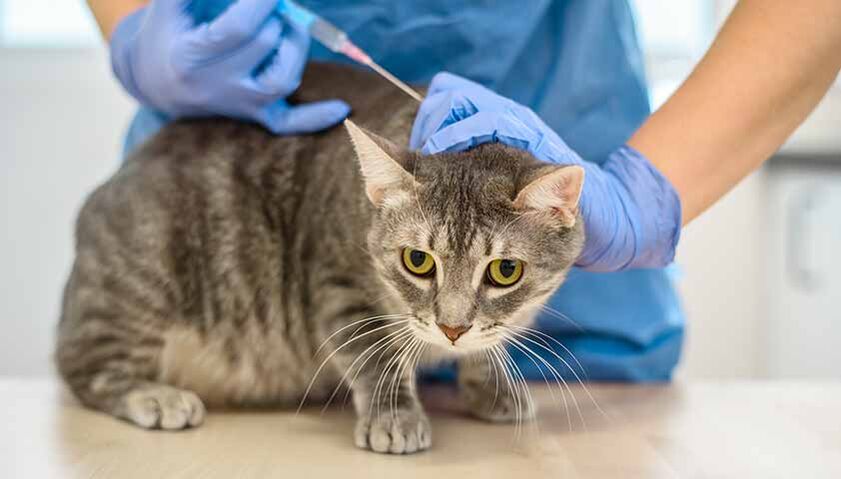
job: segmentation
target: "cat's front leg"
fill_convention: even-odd
[[[400,372],[388,369],[389,359],[384,357],[380,363],[362,372],[352,386],[353,400],[358,417],[354,435],[355,443],[358,447],[382,453],[404,454],[418,452],[429,448],[431,444],[431,429],[429,420],[418,397],[413,371],[404,370]]]
[[[460,359],[458,364],[459,370],[458,378],[460,395],[470,414],[480,419],[493,422],[504,422],[525,421],[534,418],[536,414],[536,406],[527,399],[523,383],[515,382],[504,365],[491,363],[491,357],[483,355],[476,355]]]

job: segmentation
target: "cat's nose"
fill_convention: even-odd
[[[448,339],[449,338],[454,344],[455,341],[472,327],[472,325],[460,326],[452,327],[438,323],[437,324],[438,326]]]

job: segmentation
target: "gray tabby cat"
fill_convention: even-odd
[[[147,428],[178,429],[201,425],[207,406],[296,406],[306,394],[308,401],[325,401],[341,383],[350,389],[358,418],[354,443],[378,452],[409,453],[430,447],[430,426],[415,389],[416,364],[453,356],[459,359],[461,389],[471,411],[480,418],[503,421],[534,414],[518,403],[515,391],[485,380],[491,369],[485,355],[498,350],[508,330],[529,323],[537,308],[560,285],[581,248],[584,231],[576,211],[584,170],[543,164],[524,152],[499,145],[485,145],[467,152],[426,156],[398,147],[405,144],[418,104],[396,90],[376,87],[378,80],[366,73],[337,66],[311,65],[295,101],[341,97],[353,106],[353,118],[392,141],[370,134],[351,123],[314,136],[277,137],[247,123],[219,119],[184,121],[170,125],[132,155],[117,172],[88,198],[77,220],[75,263],[65,290],[56,356],[59,372],[83,404]]]

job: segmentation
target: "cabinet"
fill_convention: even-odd
[[[765,282],[768,328],[763,328],[767,343],[767,374],[773,377],[831,377],[841,379],[841,154],[835,156],[781,155],[771,160],[768,170],[766,221],[768,249]]]

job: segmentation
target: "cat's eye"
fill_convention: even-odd
[[[511,286],[518,282],[521,278],[523,273],[523,264],[520,260],[504,259],[496,259],[489,264],[487,270],[487,278],[494,286],[503,287]]]
[[[404,265],[410,273],[419,276],[427,276],[433,273],[435,269],[435,264],[434,260],[430,254],[423,251],[409,248],[404,248],[402,256]]]

